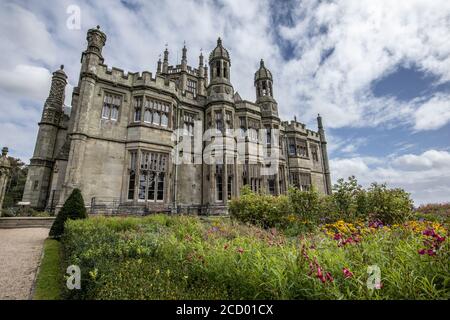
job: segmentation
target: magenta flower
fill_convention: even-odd
[[[418,250],[418,253],[421,255],[423,255],[427,252],[426,251],[425,249],[422,249]]]
[[[343,271],[342,269],[345,278],[349,278],[353,277],[353,273],[348,269],[347,268],[343,268]]]

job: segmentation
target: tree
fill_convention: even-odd
[[[10,178],[7,187],[4,200],[3,207],[6,208],[13,207],[20,201],[21,201],[25,185],[28,169],[28,167],[18,158],[8,157],[11,165]]]
[[[83,219],[87,218],[87,214],[83,198],[80,189],[74,189],[69,197],[65,202],[63,206],[57,216],[51,228],[49,235],[50,237],[58,239],[63,235],[64,231],[64,225],[67,219],[71,219],[74,220],[79,219]]]

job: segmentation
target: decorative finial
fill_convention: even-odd
[[[298,116],[294,115],[294,121],[297,122],[297,117]]]
[[[97,25],[97,29],[100,30],[100,25]]]
[[[2,150],[2,156],[6,156],[8,152],[8,147],[3,147]]]
[[[217,41],[217,45],[220,46],[222,45],[222,41],[220,37],[219,37]]]
[[[64,69],[64,65],[62,64],[60,67],[61,71],[62,70]]]
[[[321,117],[319,112],[318,114],[318,118],[320,118]]]

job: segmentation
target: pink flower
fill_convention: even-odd
[[[436,254],[436,252],[432,249],[428,249],[427,252],[428,255],[431,256],[437,255]]]
[[[241,254],[244,252],[244,249],[240,247],[240,248],[237,249],[237,252]]]
[[[326,275],[326,279],[331,282],[333,282],[334,279],[333,278],[329,272],[327,272]]]
[[[349,278],[353,277],[353,273],[348,269],[347,268],[343,268],[343,271],[342,269],[345,278]]]
[[[424,255],[426,251],[425,249],[421,249],[419,251],[418,249],[418,253],[421,255]]]
[[[225,244],[224,247],[225,251],[229,246],[228,244]]]
[[[321,269],[319,265],[317,268],[317,277],[322,278],[323,276],[322,270]]]
[[[341,235],[339,233],[335,233],[334,238],[332,239],[336,240],[340,240],[341,239]]]

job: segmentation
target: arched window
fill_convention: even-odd
[[[150,109],[146,109],[144,115],[144,122],[149,123],[153,122],[152,121],[152,111],[151,113]]]
[[[220,74],[220,68],[221,70],[220,65],[220,61],[217,61],[216,64],[216,76],[218,77],[222,76]]]
[[[227,64],[228,63],[224,62],[223,72],[223,76],[224,78],[228,78],[227,65]]]

